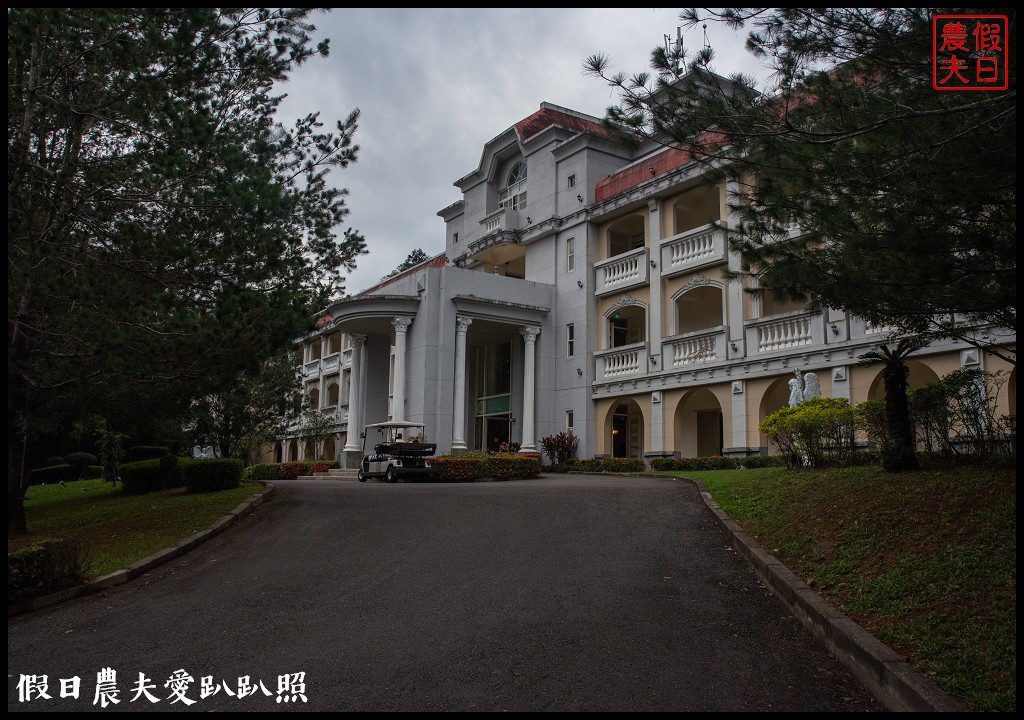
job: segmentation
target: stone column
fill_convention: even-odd
[[[525,341],[524,356],[523,397],[523,416],[521,453],[533,453],[537,452],[534,440],[535,388],[535,341],[541,329],[535,326],[521,328],[520,332]]]
[[[472,318],[464,317],[457,317],[456,321],[457,325],[455,351],[454,398],[452,440],[452,450],[466,450],[465,427],[466,384],[467,380],[466,363],[466,342],[468,327],[472,322]]]
[[[405,421],[404,411],[405,393],[405,364],[407,329],[412,322],[412,318],[404,317],[396,317],[392,321],[395,333],[395,345],[394,353],[395,359],[392,394],[392,407],[391,420],[395,422]]]
[[[361,452],[362,448],[359,435],[362,431],[360,405],[362,349],[366,339],[366,335],[351,334],[352,344],[352,354],[348,408],[348,430],[345,451],[350,452]]]

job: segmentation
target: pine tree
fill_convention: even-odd
[[[714,53],[708,47],[691,57],[674,46],[652,52],[652,73],[612,74],[607,55],[587,59],[585,69],[620,91],[620,103],[608,109],[605,123],[633,144],[652,141],[684,150],[706,169],[709,182],[732,181],[734,220],[727,229],[732,248],[742,253],[745,274],[760,276],[760,286],[815,308],[833,307],[914,336],[961,339],[1015,363],[1015,349],[1004,344],[1016,330],[1015,53],[1009,52],[1009,91],[939,92],[932,87],[932,17],[951,10],[934,8],[740,8],[684,11],[680,20],[689,27],[711,20],[750,30],[746,47],[773,73],[764,87],[739,74],[726,79],[710,71]],[[1015,47],[1015,10],[1002,10],[1010,16],[1008,46]],[[990,334],[975,332],[982,326],[1006,329]]]
[[[25,530],[19,501],[26,433],[67,406],[79,406],[103,415],[141,404],[183,411],[192,399],[220,389],[310,327],[313,311],[342,290],[343,277],[366,247],[362,237],[350,228],[340,238],[334,230],[346,216],[345,191],[328,184],[328,173],[356,160],[357,109],[328,132],[315,112],[286,129],[274,119],[281,98],[274,90],[297,65],[328,52],[328,44],[311,45],[307,10],[184,8],[10,8],[8,12],[8,263],[9,533]]]

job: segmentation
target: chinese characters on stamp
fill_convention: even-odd
[[[935,15],[932,19],[932,81],[934,90],[1008,90],[1008,18],[1004,15]]]

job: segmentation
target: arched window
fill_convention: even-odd
[[[526,203],[527,168],[525,162],[517,162],[510,171],[507,177],[505,188],[500,191],[499,198],[499,207],[516,210],[524,208]]]

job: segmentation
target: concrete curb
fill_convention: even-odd
[[[129,566],[92,580],[80,586],[18,604],[8,606],[8,617],[40,609],[77,597],[101,591],[122,584],[182,555],[218,535],[272,496],[276,487],[270,483],[264,483],[264,490],[241,503],[229,513],[221,517],[204,530],[197,532],[173,546],[160,551]]]
[[[690,482],[698,488],[704,502],[719,523],[730,535],[733,548],[748,562],[765,585],[836,659],[881,703],[892,711],[919,712],[970,712],[969,708],[943,691],[930,679],[894,651],[858,625],[829,603],[760,545],[719,507],[704,484],[696,479],[676,476],[679,480]]]

